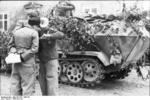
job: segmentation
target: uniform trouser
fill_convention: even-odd
[[[56,59],[52,60],[51,60],[46,63],[44,63],[40,62],[39,78],[40,88],[41,86],[42,95],[47,96],[53,96],[58,95],[58,60]]]
[[[11,95],[25,96],[29,96],[33,95],[33,94],[35,91],[35,68],[34,64],[30,64],[18,63],[19,64],[14,64],[12,67],[11,82],[11,91],[10,89]]]
[[[1,61],[1,55],[0,58],[0,70],[2,66]]]

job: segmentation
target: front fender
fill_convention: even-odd
[[[83,51],[85,52],[79,51],[73,51],[75,52],[70,52],[67,54],[71,55],[75,55],[86,56],[97,57],[104,65],[105,66],[111,65],[110,64],[109,58],[102,52],[90,51]],[[60,53],[60,52],[59,51],[59,53]]]

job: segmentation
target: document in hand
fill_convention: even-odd
[[[11,53],[9,54],[8,55],[5,60],[7,64],[20,63],[21,61],[20,55],[18,54]]]

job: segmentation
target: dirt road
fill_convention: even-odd
[[[87,89],[83,88],[69,86],[61,84],[60,83],[59,90],[59,95],[64,96],[108,96],[127,96],[146,96],[150,95],[150,80],[143,81],[141,78],[137,77],[137,75],[135,71],[133,70],[130,74],[129,76],[124,79],[116,81],[106,81],[102,82],[100,86],[95,87]],[[1,74],[0,79],[1,77],[0,84],[1,95],[8,95],[11,93],[9,92],[10,86],[10,75],[8,74]],[[38,81],[36,81],[36,90],[35,95],[37,96],[41,95],[41,92]]]

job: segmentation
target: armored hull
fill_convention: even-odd
[[[71,51],[64,55],[64,54],[60,49],[59,52],[59,60],[60,64],[59,71],[59,78],[61,83],[67,84],[75,86],[86,87],[94,86],[100,84],[100,82],[106,79],[112,80],[117,79],[121,79],[127,76],[128,76],[128,74],[131,70],[132,66],[137,63],[137,62],[142,56],[146,50],[149,46],[150,37],[149,39],[149,37],[134,35],[136,36],[132,36],[108,35],[103,35],[100,33],[98,33],[94,35],[95,44],[93,48],[91,45],[90,45],[86,47],[83,51],[76,48],[72,48],[74,47],[68,43],[70,42],[64,42],[63,46],[69,46],[73,49]]]

